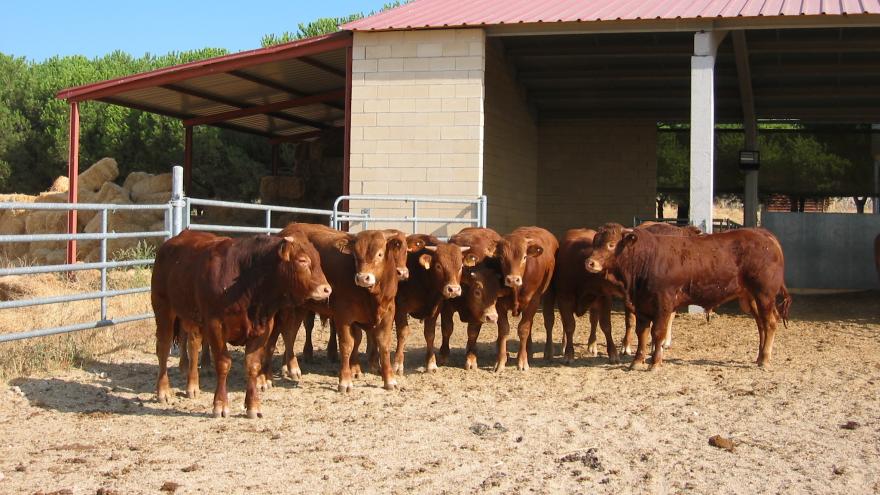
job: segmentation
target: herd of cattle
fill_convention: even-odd
[[[695,229],[652,223],[631,229],[608,223],[597,231],[582,229],[568,231],[560,243],[547,229],[525,226],[503,236],[488,228],[466,228],[443,243],[431,235],[408,235],[396,230],[368,230],[353,234],[314,224],[293,223],[278,235],[231,238],[187,230],[166,242],[157,252],[152,279],[152,304],[155,312],[159,366],[157,392],[160,402],[171,398],[166,361],[174,341],[181,342],[181,370],[187,374],[187,397],[194,397],[199,391],[198,357],[205,339],[218,376],[213,409],[214,416],[229,416],[226,381],[232,362],[226,344],[245,346],[246,406],[248,417],[261,417],[259,390],[271,385],[273,352],[279,335],[285,340],[284,372],[295,378],[301,373],[293,348],[301,324],[306,326],[305,357],[312,356],[311,332],[316,314],[331,321],[332,334],[327,356],[340,359],[338,390],[350,392],[353,378],[361,375],[359,345],[366,334],[368,362],[380,370],[386,390],[398,387],[394,374],[404,372],[404,346],[409,333],[408,316],[424,320],[426,370],[432,371],[447,362],[455,312],[467,326],[466,369],[477,369],[476,343],[483,323],[498,324],[496,371],[505,369],[510,314],[519,316],[517,369],[528,370],[533,318],[542,307],[546,332],[545,359],[553,358],[553,310],[559,308],[563,325],[564,359],[573,360],[575,317],[590,313],[589,353],[596,355],[596,325],[604,331],[609,361],[619,363],[619,354],[611,334],[611,298],[622,297],[628,315],[622,353],[631,354],[632,333],[638,338],[632,367],[645,363],[651,330],[652,369],[660,366],[671,337],[671,325],[676,309],[693,303],[709,311],[730,300],[738,300],[742,309],[755,318],[759,335],[758,366],[770,362],[777,319],[787,320],[791,298],[783,282],[784,260],[781,246],[772,234],[762,229],[740,229],[706,236]],[[442,343],[435,354],[435,333],[438,317],[441,321]],[[391,347],[392,324],[398,337],[395,351]]]

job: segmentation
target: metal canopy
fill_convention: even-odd
[[[539,118],[642,118],[666,121],[688,121],[690,109],[690,63],[694,50],[692,32],[675,33],[643,33],[504,37],[497,38]],[[880,122],[880,28],[826,28],[818,29],[753,30],[744,32],[747,42],[756,117],[760,119],[799,119],[820,122]],[[720,122],[741,122],[743,117],[733,43],[729,37],[719,47],[715,73],[716,120]]]
[[[345,118],[346,50],[352,43],[351,33],[340,32],[327,35],[156,70],[144,73],[62,90],[57,96],[72,102],[100,101],[159,114],[183,120],[186,125],[212,125],[275,139],[343,127]]]

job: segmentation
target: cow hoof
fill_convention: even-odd
[[[170,402],[170,398],[171,394],[170,390],[164,389],[166,390],[161,390],[157,392],[157,401],[162,404],[169,404]]]
[[[617,355],[612,355],[610,356],[609,357],[609,364],[619,364],[620,362],[620,357]]]
[[[630,365],[629,370],[635,370],[644,365],[645,364],[644,360],[633,360]]]
[[[444,366],[447,364],[448,360],[448,356],[441,353],[441,354],[437,355],[436,358],[436,365],[439,366]]]
[[[528,363],[518,363],[517,365],[517,369],[520,371],[528,371],[530,368]]]
[[[466,359],[464,369],[467,370],[474,370],[478,369],[478,366],[476,356],[472,355],[470,355],[466,357]]]
[[[426,367],[426,371],[429,372],[435,372],[439,369],[436,363],[437,362],[431,361],[427,363]]]
[[[503,372],[505,368],[505,364],[501,363],[496,363],[493,368],[493,372],[499,373]]]
[[[403,363],[393,363],[392,368],[392,372],[399,375],[404,375],[404,368]]]
[[[286,370],[286,377],[292,380],[297,381],[302,378],[302,374],[301,370],[298,366]]]
[[[385,390],[391,391],[398,390],[399,390],[399,387],[397,381],[392,379],[384,385]]]
[[[595,344],[592,344],[588,345],[587,352],[590,356],[594,357],[598,356],[598,345],[594,343]]]
[[[624,346],[622,350],[622,355],[627,356],[633,355],[633,352],[631,347],[629,346]]]
[[[671,348],[671,342],[663,342],[662,347],[664,350],[667,349]]]
[[[229,415],[229,411],[228,407],[224,407],[220,405],[215,405],[213,409],[213,418],[227,418]]]
[[[190,399],[195,399],[198,397],[199,393],[199,389],[195,388],[197,389],[188,389],[186,393],[187,398]]]
[[[247,417],[250,419],[260,419],[264,416],[263,415],[261,411],[257,409],[248,409],[247,412]]]
[[[338,386],[338,391],[341,393],[350,393],[352,390],[352,385],[349,381],[348,383],[340,383]]]

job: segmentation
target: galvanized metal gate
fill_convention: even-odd
[[[486,226],[486,198],[466,199],[398,196],[344,196],[337,199],[332,210],[302,208],[211,200],[185,197],[183,193],[183,167],[175,166],[172,170],[172,198],[167,204],[138,205],[43,203],[0,203],[0,210],[82,210],[97,211],[101,216],[101,232],[69,234],[65,233],[0,235],[0,243],[63,241],[100,241],[100,256],[98,262],[36,266],[0,267],[0,276],[27,275],[49,273],[68,274],[79,271],[100,270],[100,290],[65,295],[6,301],[0,301],[0,310],[9,311],[21,308],[93,300],[100,300],[100,313],[95,321],[9,333],[7,329],[0,329],[0,343],[31,338],[105,327],[153,318],[153,313],[118,316],[110,315],[108,309],[109,298],[149,292],[149,286],[117,290],[108,289],[107,270],[153,265],[154,259],[111,261],[107,246],[107,240],[130,238],[144,239],[160,237],[167,239],[186,229],[235,234],[271,234],[279,232],[280,228],[272,226],[273,214],[295,214],[325,217],[328,225],[339,228],[347,224],[360,223],[363,228],[368,228],[370,222],[390,222],[411,223],[415,232],[421,223],[450,223]],[[108,219],[111,212],[132,210],[163,211],[165,219],[163,230],[136,232],[108,232]],[[194,207],[207,207],[264,211],[264,224],[260,226],[245,226],[195,223],[193,213]],[[343,202],[355,200],[401,202],[411,204],[413,214],[400,217],[372,217],[369,210],[356,213],[342,211]],[[474,204],[471,218],[419,217],[419,206],[428,203]]]

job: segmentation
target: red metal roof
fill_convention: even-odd
[[[880,14],[880,0],[415,0],[410,3],[372,16],[345,24],[341,28],[352,31],[409,29],[530,23],[610,21],[629,20],[659,20],[829,15]]]

